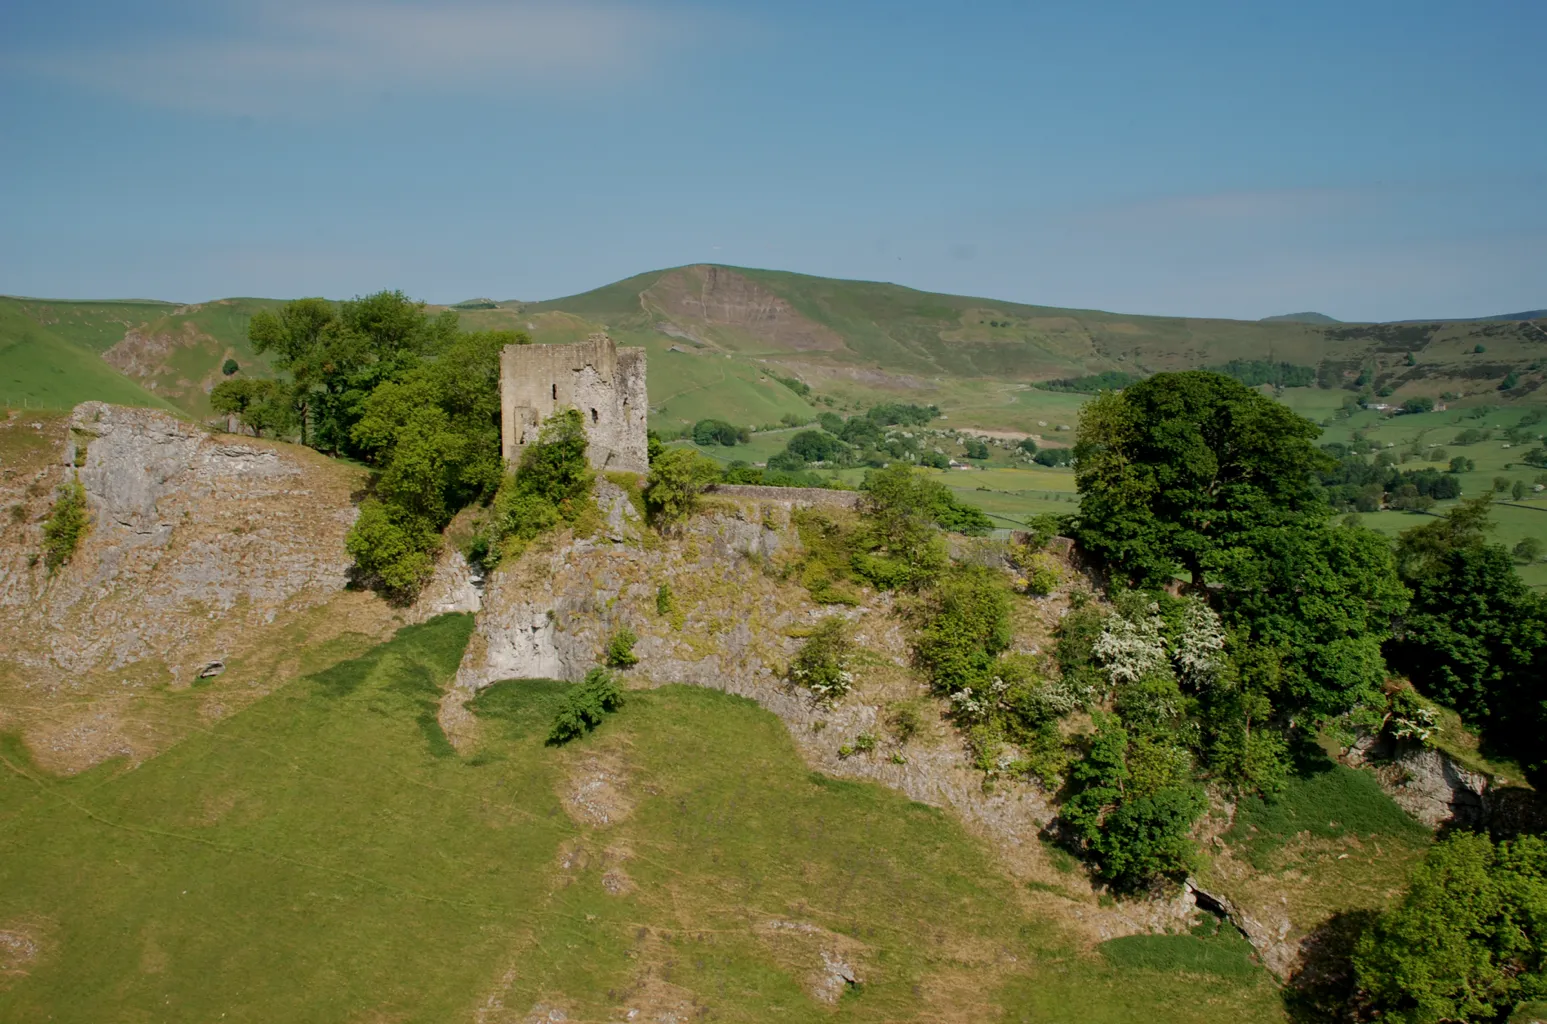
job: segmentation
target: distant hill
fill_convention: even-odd
[[[0,402],[7,407],[67,409],[82,401],[95,399],[130,405],[175,409],[197,416],[209,415],[208,390],[223,377],[221,367],[230,358],[248,375],[271,376],[267,362],[254,354],[246,338],[247,321],[257,309],[278,306],[278,300],[228,299],[193,305],[138,300],[70,301],[0,297]]]
[[[1303,312],[1277,315],[1262,318],[1259,322],[1268,323],[1296,323],[1319,324],[1336,324],[1342,322],[1320,312]]]
[[[1238,364],[1272,364],[1293,379],[1312,379],[1325,388],[1351,387],[1361,378],[1404,396],[1477,395],[1491,400],[1524,398],[1547,380],[1547,335],[1522,319],[1349,325],[1309,312],[1255,321],[1133,315],[925,292],[889,283],[831,279],[786,272],[701,264],[651,271],[580,294],[540,302],[468,300],[454,307],[466,329],[522,330],[539,342],[570,342],[605,329],[622,344],[646,347],[652,424],[669,429],[709,416],[752,427],[807,420],[823,409],[847,411],[888,399],[938,404],[952,425],[1034,432],[1073,421],[1082,397],[1031,388],[1034,382]],[[28,338],[51,338],[0,363],[0,402],[67,405],[114,390],[143,404],[166,403],[201,416],[224,359],[234,358],[247,373],[270,373],[245,340],[249,317],[279,300],[228,299],[200,304],[69,302],[0,298],[0,353]],[[1497,386],[1513,371],[1518,385],[1505,394]]]

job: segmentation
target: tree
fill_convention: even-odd
[[[1513,484],[1511,490],[1511,495],[1515,501],[1519,501],[1523,499],[1527,492],[1527,485],[1522,480],[1516,480]]]
[[[1522,563],[1529,564],[1540,560],[1543,552],[1543,545],[1539,539],[1532,537],[1527,537],[1518,542],[1512,550],[1512,555]]]
[[[522,339],[510,333],[491,332],[459,335],[438,359],[425,361],[395,379],[382,381],[361,401],[347,441],[352,449],[375,467],[372,501],[366,504],[350,535],[348,548],[364,578],[396,599],[409,600],[428,577],[441,531],[457,511],[471,503],[490,499],[500,484],[502,472],[499,431],[498,363],[502,347]]]
[[[714,445],[733,446],[739,443],[745,443],[750,440],[750,432],[744,428],[739,428],[723,420],[705,419],[695,423],[692,432],[694,443],[704,446]]]
[[[825,431],[807,430],[796,433],[787,443],[786,450],[797,456],[804,462],[820,462],[834,459],[846,450],[844,443],[832,434]]]
[[[222,365],[221,371],[224,376],[231,376],[237,373],[240,368],[238,362],[233,358],[227,358]]]
[[[1032,438],[1028,437],[1020,440],[1017,444],[1017,448],[1024,452],[1028,455],[1033,456],[1037,454],[1038,448],[1037,442]]]
[[[1312,473],[1331,467],[1330,457],[1313,447],[1320,428],[1280,404],[1224,375],[1201,371],[1158,374],[1123,391],[1102,393],[1084,407],[1074,453],[1082,508],[1076,532],[1080,543],[1134,583],[1161,584],[1182,573],[1190,573],[1196,584],[1205,581],[1205,565],[1213,554],[1272,531],[1318,526],[1331,513],[1313,484]]]
[[[1362,1002],[1392,1024],[1437,1024],[1445,1021],[1499,1021],[1523,1001],[1547,997],[1547,841],[1530,835],[1496,845],[1485,835],[1456,833],[1437,843],[1417,868],[1401,901],[1382,914],[1357,943],[1352,958]]]
[[[235,417],[260,437],[267,431],[271,434],[277,434],[295,424],[286,389],[279,382],[267,379],[234,378],[220,382],[211,390],[209,398],[212,410],[221,415]]]
[[[318,298],[295,300],[274,311],[259,311],[249,324],[249,339],[260,354],[273,352],[276,366],[292,376],[292,401],[301,423],[302,442],[326,450],[357,455],[349,436],[361,413],[361,405],[378,384],[397,379],[419,366],[424,358],[444,352],[457,337],[458,317],[451,310],[430,319],[422,303],[414,302],[399,291],[382,291],[337,305]]]
[[[1547,603],[1520,580],[1509,552],[1501,545],[1487,543],[1489,498],[1485,497],[1462,503],[1441,518],[1401,534],[1396,552],[1401,573],[1413,593],[1412,603],[1385,649],[1395,668],[1406,673],[1422,693],[1455,709],[1466,721],[1481,728],[1484,742],[1519,760],[1532,780],[1547,780],[1547,751],[1543,751],[1539,737],[1547,727]]]
[[[991,454],[987,445],[984,441],[976,438],[967,438],[963,443],[965,453],[967,458],[975,460],[988,460]]]
[[[644,494],[647,509],[653,522],[660,526],[667,526],[680,522],[696,511],[701,492],[721,475],[717,464],[694,449],[679,447],[666,450],[651,465]]]

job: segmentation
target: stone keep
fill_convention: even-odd
[[[648,473],[647,404],[644,348],[618,348],[610,336],[596,333],[580,344],[506,345],[501,356],[502,455],[507,462],[518,461],[525,446],[537,439],[543,421],[558,411],[572,407],[580,411],[587,433],[589,462],[596,469]]]

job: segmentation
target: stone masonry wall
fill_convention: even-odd
[[[590,462],[594,468],[644,473],[648,471],[646,424],[648,410],[644,349],[618,349],[612,338],[600,333],[576,344],[506,346],[501,356],[502,454],[506,460],[517,460],[526,445],[536,440],[542,422],[559,410],[574,408],[581,411],[588,437]]]

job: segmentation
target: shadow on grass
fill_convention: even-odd
[[[1286,1014],[1297,1024],[1322,1024],[1359,1020],[1356,1004],[1357,987],[1350,958],[1360,937],[1371,927],[1378,914],[1370,909],[1336,913],[1301,940],[1301,965],[1288,981],[1281,992]]]
[[[1320,747],[1307,740],[1293,748],[1293,769],[1280,792],[1266,797],[1247,797],[1239,803],[1235,823],[1225,838],[1244,851],[1255,867],[1264,868],[1270,855],[1302,831],[1318,838],[1334,838],[1347,835],[1386,836],[1418,842],[1429,839],[1429,831],[1400,808],[1380,787],[1373,774],[1334,762]]]

